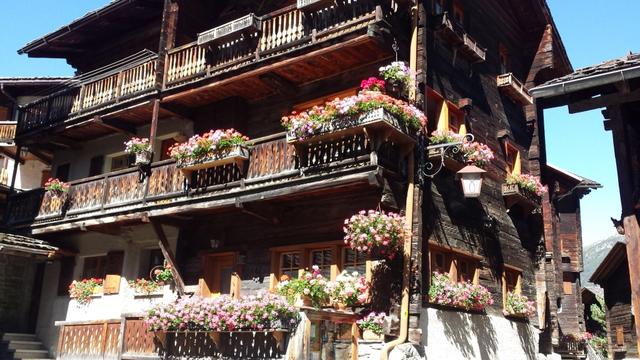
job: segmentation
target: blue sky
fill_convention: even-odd
[[[599,110],[570,116],[564,107],[545,111],[545,118],[548,158],[549,162],[575,173],[602,183],[604,188],[593,192],[582,200],[583,237],[586,244],[615,234],[609,218],[620,216],[618,187],[610,133],[603,131],[602,119]],[[640,51],[638,39],[637,16],[640,12],[640,0],[548,0],[557,25],[574,68],[582,67],[625,55],[629,50]],[[108,0],[30,0],[7,2],[3,7],[3,34],[0,38],[0,76],[43,76],[72,75],[73,71],[63,60],[33,59],[17,55],[16,50],[28,42],[62,26],[88,12],[106,4]]]

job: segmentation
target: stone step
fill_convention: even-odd
[[[13,355],[14,359],[37,359],[48,358],[49,354],[47,350],[15,350]]]
[[[8,347],[9,349],[18,350],[43,350],[44,348],[41,342],[39,341],[21,341],[13,340],[8,343]]]
[[[2,337],[2,340],[9,341],[36,341],[38,340],[35,334],[19,333],[4,333]]]

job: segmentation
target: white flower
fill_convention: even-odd
[[[306,287],[303,291],[303,292],[305,295],[309,295],[310,294],[310,290],[307,288]]]

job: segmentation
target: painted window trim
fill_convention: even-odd
[[[431,88],[427,88],[426,95],[427,93],[427,98],[433,99],[440,108],[440,110],[437,114],[436,130],[444,131],[451,131],[460,134],[466,134],[467,132],[464,116],[464,111],[452,102],[446,99],[438,92]],[[455,117],[457,126],[453,125],[451,120]]]
[[[471,283],[475,285],[479,285],[479,278],[481,267],[480,263],[483,257],[463,250],[444,246],[430,242],[429,243],[429,255],[428,259],[429,263],[429,275],[433,272],[434,265],[433,262],[433,255],[437,253],[443,253],[450,258],[444,261],[449,265],[448,275],[451,281],[456,283],[461,282],[458,276],[459,270],[459,263],[463,260],[471,263],[472,272]]]
[[[522,283],[523,279],[522,274],[523,273],[522,269],[508,264],[503,264],[503,269],[501,278],[502,286],[502,296],[503,310],[506,306],[506,302],[508,289],[507,284],[507,273],[510,272],[516,274],[517,278],[516,279],[516,284],[513,293],[518,294],[522,294]]]

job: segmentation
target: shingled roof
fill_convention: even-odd
[[[572,80],[575,80],[608,72],[620,70],[636,66],[640,66],[640,53],[634,53],[630,52],[629,54],[623,57],[611,60],[605,61],[599,64],[586,67],[579,69],[572,73],[549,81],[544,84],[545,85],[560,83]]]
[[[59,248],[52,245],[45,241],[24,236],[6,233],[0,233],[0,252],[23,253],[28,254],[49,256],[59,250]]]

